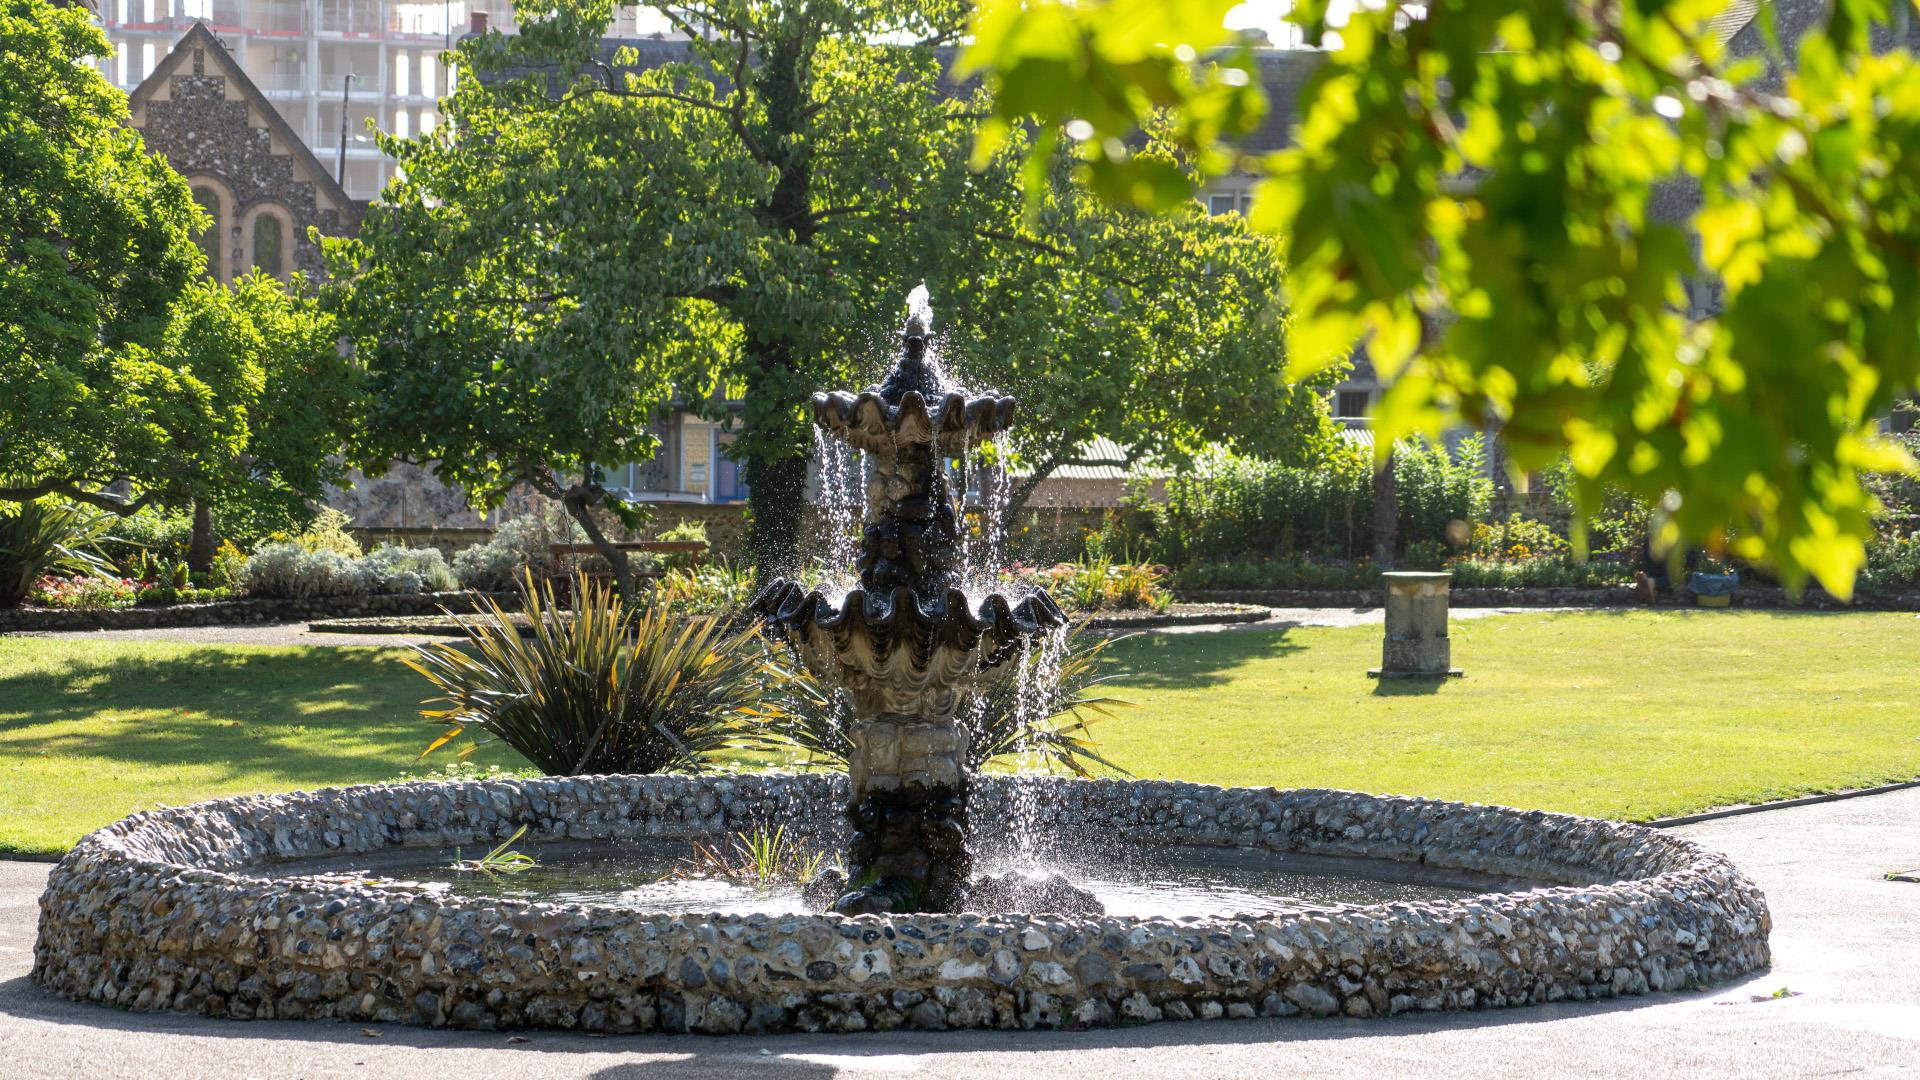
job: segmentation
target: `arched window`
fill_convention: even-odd
[[[283,243],[282,222],[278,217],[270,214],[263,214],[255,217],[253,224],[252,265],[276,277],[281,277]]]
[[[196,241],[206,257],[206,275],[217,280],[221,279],[220,239],[222,235],[221,202],[218,193],[209,187],[196,186],[191,189],[194,200],[209,217],[211,224],[196,237]]]

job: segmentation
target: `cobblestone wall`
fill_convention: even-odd
[[[326,877],[267,879],[259,869],[283,859],[411,845],[485,844],[528,825],[531,837],[610,842],[639,837],[703,837],[775,818],[830,839],[845,792],[844,777],[755,775],[729,778],[597,777],[453,784],[422,783],[250,797],[142,813],[85,838],[53,872],[42,906],[32,977],[52,992],[120,1007],[244,1018],[315,1018],[482,1028],[544,1026],[614,1031],[850,1031],[895,1028],[1010,1028],[1288,1015],[1383,1016],[1412,1011],[1481,1008],[1699,987],[1766,967],[1770,919],[1763,896],[1725,857],[1649,828],[1536,812],[1329,791],[1215,788],[1181,783],[980,778],[978,831],[1006,829],[1005,808],[1024,802],[1060,837],[1404,860],[1543,882],[1540,887],[1452,901],[1302,907],[1275,914],[1187,920],[1000,914],[858,916],[675,916],[623,908],[461,898],[418,886]]]

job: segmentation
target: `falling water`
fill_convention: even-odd
[[[1067,656],[1068,626],[1049,627],[1039,639],[1023,639],[1015,662],[1013,707],[1016,726],[1023,736],[1014,757],[1016,772],[1022,775],[1042,775],[1050,770],[1036,733],[1060,708],[1064,698],[1060,681]],[[1034,786],[1022,785],[1013,790],[1009,815],[1013,824],[1011,849],[1015,865],[1029,870],[1041,866],[1048,852],[1044,850],[1043,838],[1055,838],[1039,800],[1039,791]]]
[[[836,582],[855,565],[861,524],[864,516],[865,485],[862,453],[829,437],[817,426],[813,434],[815,458],[819,467],[820,499],[819,529],[822,534],[815,548],[823,553],[829,581]]]

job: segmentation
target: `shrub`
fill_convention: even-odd
[[[122,576],[143,578],[142,570],[154,560],[173,563],[186,558],[192,530],[191,515],[155,506],[149,506],[132,515],[122,517],[113,523],[110,537],[104,538],[99,550],[119,569]]]
[[[1169,573],[1166,567],[1135,562],[1122,564],[1104,555],[1091,555],[1073,563],[1058,563],[1045,571],[1016,564],[1005,576],[1018,583],[1045,588],[1064,607],[1074,611],[1093,612],[1103,610],[1164,610],[1173,600],[1172,594],[1164,585]]]
[[[537,577],[551,577],[558,565],[551,552],[552,544],[585,542],[585,531],[559,506],[544,506],[536,511],[506,521],[486,543],[463,549],[455,555],[451,569],[461,585],[467,588],[485,591],[507,591],[512,589],[529,570]]]
[[[1041,698],[1024,709],[1018,697],[1023,678],[1031,685],[1046,673],[1044,650],[1036,650],[997,669],[988,683],[962,694],[957,713],[970,729],[968,766],[976,771],[997,758],[1033,754],[1045,763],[1085,777],[1091,763],[1124,772],[1100,755],[1089,737],[1090,726],[1124,701],[1106,697],[1094,688],[1117,676],[1100,674],[1102,652],[1117,638],[1103,638],[1075,629],[1064,641],[1053,676],[1037,688]],[[805,754],[805,764],[845,769],[851,748],[846,732],[853,715],[847,697],[796,665],[778,660],[775,667],[783,683],[777,693],[755,712],[765,742]]]
[[[648,596],[648,605],[681,614],[733,614],[743,609],[753,596],[756,580],[751,570],[733,568],[724,562],[716,561],[692,569],[668,570],[654,582]]]
[[[110,514],[87,507],[51,500],[41,500],[16,504],[0,511],[0,606],[15,606],[35,588],[35,583],[47,575],[74,574],[104,574],[112,568],[99,551],[114,518]]]
[[[375,592],[442,592],[455,590],[458,586],[457,579],[440,551],[433,548],[408,548],[396,545],[380,545],[365,560],[371,574],[371,586]]]
[[[572,613],[559,609],[551,583],[528,575],[520,582],[531,636],[524,636],[517,618],[490,600],[485,615],[465,621],[466,641],[417,647],[407,663],[431,682],[447,707],[421,713],[446,729],[421,756],[473,729],[507,744],[550,775],[597,773],[645,773],[700,768],[748,735],[740,718],[765,697],[765,645],[756,632],[730,634],[717,616],[682,618],[661,609],[635,612],[606,585],[584,577],[574,579]]]
[[[305,530],[296,535],[286,538],[307,552],[324,552],[358,559],[362,554],[362,549],[346,530],[351,519],[344,512],[328,507],[320,510]],[[273,534],[273,540],[279,540],[283,534]]]
[[[370,569],[363,561],[332,551],[310,550],[291,540],[265,544],[248,560],[242,582],[245,593],[262,597],[294,599],[361,594],[370,590]]]
[[[1343,443],[1318,464],[1298,467],[1219,453],[1204,457],[1190,470],[1168,478],[1166,503],[1144,511],[1135,504],[1133,517],[1145,513],[1151,520],[1127,522],[1124,533],[1152,545],[1150,552],[1168,564],[1267,557],[1354,560],[1373,553],[1373,467],[1371,453],[1363,447]],[[1403,442],[1396,453],[1397,540],[1402,549],[1424,542],[1444,542],[1454,521],[1471,524],[1484,518],[1492,497],[1492,484],[1484,475],[1483,443],[1478,436],[1464,440],[1455,451],[1420,442]]]
[[[1468,554],[1475,559],[1510,561],[1564,557],[1571,551],[1568,541],[1545,524],[1513,513],[1505,522],[1497,524],[1482,523],[1474,526],[1468,545]]]
[[[385,544],[363,559],[323,548],[307,548],[291,540],[264,545],[247,563],[243,579],[244,590],[255,596],[292,599],[376,593],[413,593],[452,590],[458,585],[442,554],[433,548],[413,549]]]
[[[82,575],[69,578],[47,577],[41,579],[33,586],[32,597],[36,602],[52,607],[79,610],[98,610],[133,606],[137,597],[137,584],[131,580],[109,576],[92,576]]]

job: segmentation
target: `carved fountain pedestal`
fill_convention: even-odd
[[[996,590],[973,602],[963,590],[959,506],[947,480],[945,462],[1011,426],[1015,401],[1005,396],[968,396],[942,384],[926,357],[928,321],[917,313],[907,324],[900,361],[884,382],[861,393],[816,394],[812,400],[814,422],[829,435],[869,454],[866,513],[858,565],[860,585],[841,596],[777,578],[757,600],[758,612],[819,679],[846,690],[851,699],[849,891],[832,905],[841,914],[958,910],[972,873],[967,816],[969,731],[958,715],[962,690],[1021,650],[1021,645],[1066,622],[1059,608],[1043,590],[1013,599]]]

